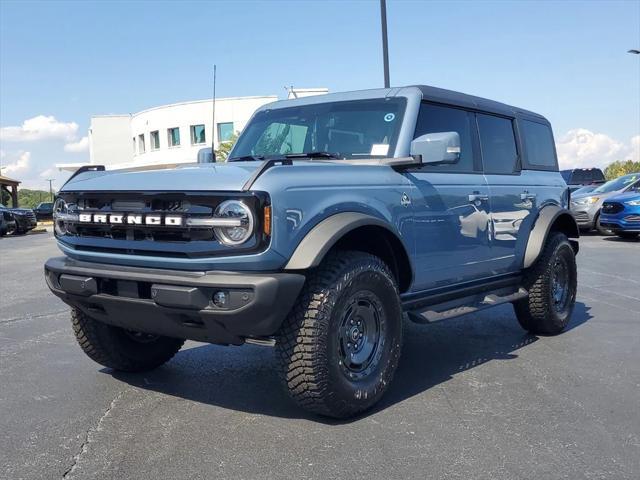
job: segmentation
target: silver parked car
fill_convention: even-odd
[[[606,228],[600,225],[600,212],[602,205],[606,199],[617,194],[625,192],[640,181],[640,173],[634,173],[618,177],[618,178],[607,182],[589,192],[574,194],[571,197],[570,209],[580,229],[588,232],[594,228],[601,234],[610,234],[611,232]]]

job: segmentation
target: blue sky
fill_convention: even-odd
[[[218,96],[285,94],[284,86],[324,86],[333,91],[378,87],[382,82],[378,1],[200,2],[143,1],[139,2],[39,2],[0,0],[0,117],[3,174],[24,179],[25,186],[45,186],[44,176],[64,177],[50,169],[53,164],[89,159],[83,140],[92,114],[135,112],[159,104],[210,97],[212,65],[218,64]],[[640,56],[625,53],[629,48],[640,48],[640,1],[463,1],[388,1],[391,85],[424,83],[487,97],[543,113],[552,121],[563,165],[603,165],[616,159],[637,157],[640,146]],[[29,120],[40,131],[41,135],[25,135],[22,124]]]

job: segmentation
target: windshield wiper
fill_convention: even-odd
[[[260,161],[265,159],[265,157],[261,155],[242,155],[244,156],[232,157],[227,160],[229,161]]]
[[[325,158],[338,159],[342,158],[338,153],[334,153],[323,151],[314,151],[310,152],[306,152],[302,153],[290,154],[285,155],[286,158]]]

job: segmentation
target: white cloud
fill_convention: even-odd
[[[3,152],[2,158],[5,160],[8,159],[9,163],[3,165],[1,171],[3,175],[9,176],[17,174],[23,173],[29,170],[30,166],[31,153],[27,151],[20,151],[13,155],[10,155]]]
[[[601,133],[597,133],[581,128],[570,130],[556,142],[556,146],[559,159],[560,169],[595,167],[604,168],[613,161],[632,159],[638,160],[640,153],[640,136],[633,137],[628,145]]]
[[[79,140],[75,142],[66,143],[64,146],[64,151],[76,153],[80,152],[84,152],[88,151],[89,147],[89,141],[88,136],[84,136]]]
[[[9,126],[0,128],[0,140],[17,142],[22,141],[37,141],[45,139],[62,139],[68,141],[72,141],[76,139],[76,135],[79,127],[77,123],[73,122],[66,123],[60,122],[52,116],[37,115],[38,116],[25,120],[21,126]]]

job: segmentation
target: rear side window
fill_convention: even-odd
[[[520,122],[526,150],[526,161],[528,166],[535,167],[551,168],[556,169],[556,160],[552,134],[550,126],[531,121],[523,120]]]
[[[505,118],[482,114],[478,114],[477,118],[482,155],[484,172],[492,174],[511,174],[516,170],[517,156],[517,151],[512,121]]]
[[[466,111],[454,108],[428,104],[422,104],[420,110],[417,122],[414,138],[430,133],[457,132],[460,137],[460,145],[461,147],[460,158],[455,164],[435,165],[424,165],[423,168],[433,171],[462,172],[474,172],[474,161],[472,135],[472,126],[473,114]]]

